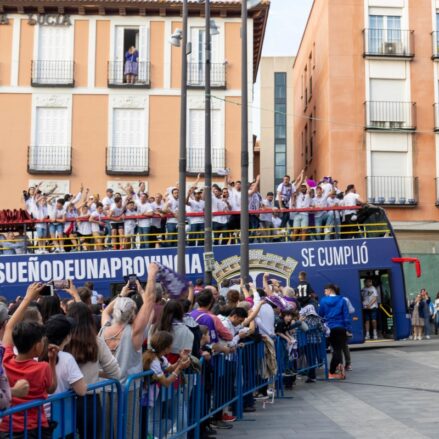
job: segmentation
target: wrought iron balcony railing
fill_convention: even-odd
[[[433,107],[434,107],[434,130],[435,132],[439,132],[439,104],[437,103],[435,103]]]
[[[367,186],[368,202],[374,204],[394,206],[415,206],[418,202],[418,181],[417,177],[397,176],[371,176],[367,178]]]
[[[148,148],[144,147],[123,146],[119,147],[107,147],[106,166],[106,171],[108,175],[147,175],[149,171],[149,161]]]
[[[435,31],[433,32],[432,33],[432,59],[439,59],[439,31]]]
[[[197,88],[201,88],[205,86],[205,63],[188,63],[188,81],[187,83],[188,87]],[[211,63],[211,88],[226,88],[226,63]]]
[[[365,104],[365,125],[366,129],[375,130],[392,130],[396,131],[403,130],[416,130],[416,104],[412,102],[401,102],[379,101],[367,101]]]
[[[74,87],[74,61],[50,60],[33,60],[31,67],[31,85],[34,87]]]
[[[108,61],[108,87],[118,88],[116,87],[131,88],[150,88],[150,62],[144,61],[137,62],[137,75],[131,80],[125,73],[125,63],[122,61]]]
[[[369,28],[363,30],[364,40],[364,57],[371,57],[402,58],[414,58],[414,33],[412,30],[390,29],[373,29]]]
[[[72,148],[69,146],[47,146],[36,145],[28,147],[28,172],[31,174],[70,174],[72,170]]]
[[[192,173],[204,173],[205,169],[205,156],[203,148],[194,148],[189,147],[187,153],[187,172]],[[212,170],[213,173],[219,173],[217,172],[225,169],[225,152],[224,148],[212,148],[211,156]]]

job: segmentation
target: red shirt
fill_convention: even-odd
[[[47,399],[48,395],[47,390],[52,384],[52,372],[48,362],[38,362],[32,359],[24,361],[17,361],[12,346],[6,346],[3,361],[3,365],[11,387],[12,388],[18,380],[23,379],[27,380],[30,386],[28,395],[24,398],[13,397],[11,407],[24,403],[41,399]],[[41,423],[42,427],[48,427],[47,419],[43,407],[39,408],[27,410],[27,430],[37,429],[39,412],[41,413]],[[20,432],[24,431],[24,411],[13,415],[13,420],[12,424],[14,432]],[[0,431],[5,432],[9,432],[9,417],[5,417],[0,425]]]

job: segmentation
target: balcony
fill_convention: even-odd
[[[144,147],[122,147],[107,147],[106,170],[107,175],[137,175],[141,176],[148,175],[149,171],[149,161],[148,148]]]
[[[108,61],[108,75],[107,82],[109,88],[150,88],[150,62],[138,62],[138,74],[134,82],[135,83],[128,83],[126,76],[124,73],[124,61]]]
[[[188,79],[187,86],[191,88],[203,88],[205,85],[205,63],[188,63]],[[211,63],[211,87],[213,88],[226,89],[226,63]]]
[[[367,177],[367,186],[368,202],[372,204],[401,207],[403,206],[410,207],[416,206],[418,202],[418,181],[416,177],[396,176],[373,176],[371,177]]]
[[[436,201],[435,203],[436,207],[439,207],[439,178],[435,178],[436,194]]]
[[[414,32],[411,30],[389,29],[363,29],[364,41],[364,52],[363,56],[372,58],[379,57],[394,59],[395,58],[408,58],[410,59],[414,57]]]
[[[74,62],[72,61],[33,60],[31,66],[31,85],[34,87],[74,87]]]
[[[416,104],[412,102],[401,102],[379,101],[367,101],[365,104],[365,128],[368,130],[403,131],[412,131],[416,130]]]
[[[439,60],[439,33],[438,31],[434,31],[433,33],[432,31],[432,59],[437,60]]]
[[[204,173],[205,169],[205,162],[204,158],[205,156],[203,148],[188,148],[187,153],[187,173],[193,174]],[[212,170],[213,174],[217,174],[225,169],[225,148],[212,148],[211,156]]]
[[[69,146],[44,146],[37,145],[28,147],[28,173],[33,174],[71,174],[72,170],[72,148]]]

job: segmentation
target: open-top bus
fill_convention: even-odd
[[[252,238],[262,242],[250,243],[250,273],[256,284],[261,285],[263,274],[267,272],[287,286],[295,287],[298,283],[297,274],[304,270],[314,290],[321,296],[327,283],[336,283],[340,288],[341,294],[349,298],[355,308],[353,319],[353,342],[359,343],[364,340],[361,292],[366,277],[372,277],[374,284],[380,292],[380,331],[384,336],[397,339],[407,338],[410,333],[410,321],[408,312],[404,278],[401,255],[390,223],[383,209],[371,208],[359,212],[359,229],[354,239],[322,239],[324,232],[319,234],[308,231],[310,240],[300,241],[291,241],[291,230],[283,235],[273,235],[258,231],[259,235]],[[88,280],[93,281],[95,290],[106,296],[116,294],[129,274],[136,274],[140,280],[146,280],[148,263],[156,261],[173,268],[177,267],[177,249],[162,236],[161,248],[90,251],[68,251],[60,253],[36,254],[31,252],[37,248],[32,237],[26,254],[0,255],[0,294],[10,299],[23,295],[28,284],[35,281],[48,282],[53,280],[72,279],[77,286]],[[229,238],[228,245],[214,245],[214,264],[213,277],[218,284],[227,279],[240,278],[240,245],[237,231],[232,231],[233,239]],[[186,246],[186,275],[192,280],[203,277],[204,265],[202,246]],[[32,221],[26,221],[27,235],[32,228]]]

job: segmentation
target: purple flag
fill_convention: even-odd
[[[184,294],[189,288],[189,284],[187,280],[182,276],[176,272],[160,263],[155,262],[159,269],[156,280],[161,284],[165,291],[167,291],[172,298],[178,298]]]

